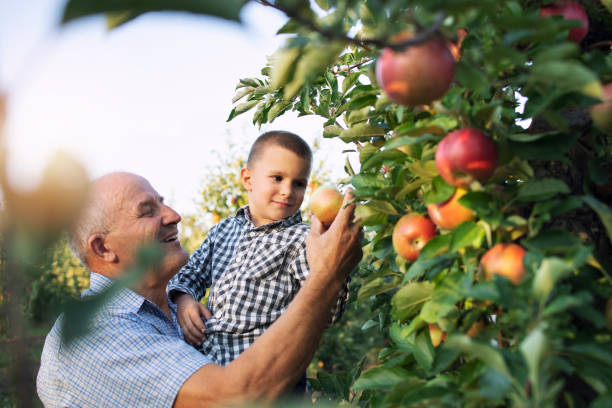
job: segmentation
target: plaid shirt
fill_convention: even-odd
[[[309,226],[301,222],[301,212],[296,212],[293,216],[257,227],[252,222],[247,205],[238,210],[235,216],[227,218],[212,227],[202,245],[191,256],[186,266],[170,281],[168,288],[171,300],[179,292],[187,293],[197,300],[201,299],[210,287],[207,307],[213,315],[205,324],[206,328],[205,339],[200,350],[217,364],[226,365],[246,349],[282,314],[298,291],[309,273],[306,257],[305,239],[309,231]],[[331,323],[337,321],[342,315],[348,294],[348,280],[331,313]]]
[[[183,341],[181,330],[176,320],[175,309],[171,304],[172,321],[154,304],[129,289],[123,289],[92,317],[88,333],[68,345],[61,342],[62,316],[57,320],[46,339],[41,358],[41,364],[37,379],[38,394],[45,407],[172,407],[177,393],[187,379],[210,360]],[[95,273],[91,273],[90,289],[82,293],[84,297],[99,293],[112,283],[110,279]]]

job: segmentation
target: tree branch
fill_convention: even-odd
[[[371,39],[359,39],[347,36],[319,26],[315,22],[300,15],[296,9],[292,8],[287,8],[271,2],[268,0],[255,0],[255,2],[265,6],[271,7],[280,11],[290,18],[307,28],[322,35],[327,38],[339,40],[356,45],[370,51],[369,46],[375,46],[381,48],[388,47],[397,51],[412,46],[421,44],[425,42],[439,30],[446,16],[443,12],[438,13],[432,25],[426,28],[407,40],[395,43],[389,43],[387,38]]]

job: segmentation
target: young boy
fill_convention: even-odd
[[[310,227],[302,223],[300,210],[311,169],[312,153],[308,145],[298,135],[283,131],[272,131],[262,134],[252,145],[245,168],[241,170],[241,180],[248,193],[248,205],[239,209],[235,216],[222,220],[211,228],[201,247],[192,254],[188,262],[168,284],[169,297],[178,305],[177,317],[189,344],[200,345],[200,350],[217,364],[226,365],[252,344],[285,310],[310,272],[306,260],[305,239]],[[332,312],[331,324],[339,319],[343,311],[348,291],[345,286]],[[198,302],[210,287],[207,308]]]

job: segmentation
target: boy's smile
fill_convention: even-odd
[[[242,182],[249,195],[249,208],[251,217],[256,227],[291,216],[298,210],[302,203],[310,171],[310,161],[297,155],[292,151],[272,143],[264,147],[262,153],[252,165],[251,168],[244,168],[241,172]]]

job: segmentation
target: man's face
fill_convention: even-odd
[[[310,164],[308,160],[300,157],[291,151],[275,144],[265,145],[262,154],[255,160],[250,169],[243,169],[241,176],[244,186],[249,193],[249,208],[254,224],[258,226],[285,218],[295,213],[301,205],[303,200],[310,169]]]
[[[153,188],[146,179],[135,175],[122,175],[108,192],[111,196],[105,198],[116,205],[110,207],[109,217],[110,231],[105,238],[105,245],[117,255],[119,264],[124,268],[134,264],[138,248],[153,244],[158,244],[163,252],[163,259],[160,265],[159,272],[169,279],[187,262],[187,252],[183,250],[177,237],[178,231],[177,226],[182,217],[163,202],[163,199]]]

